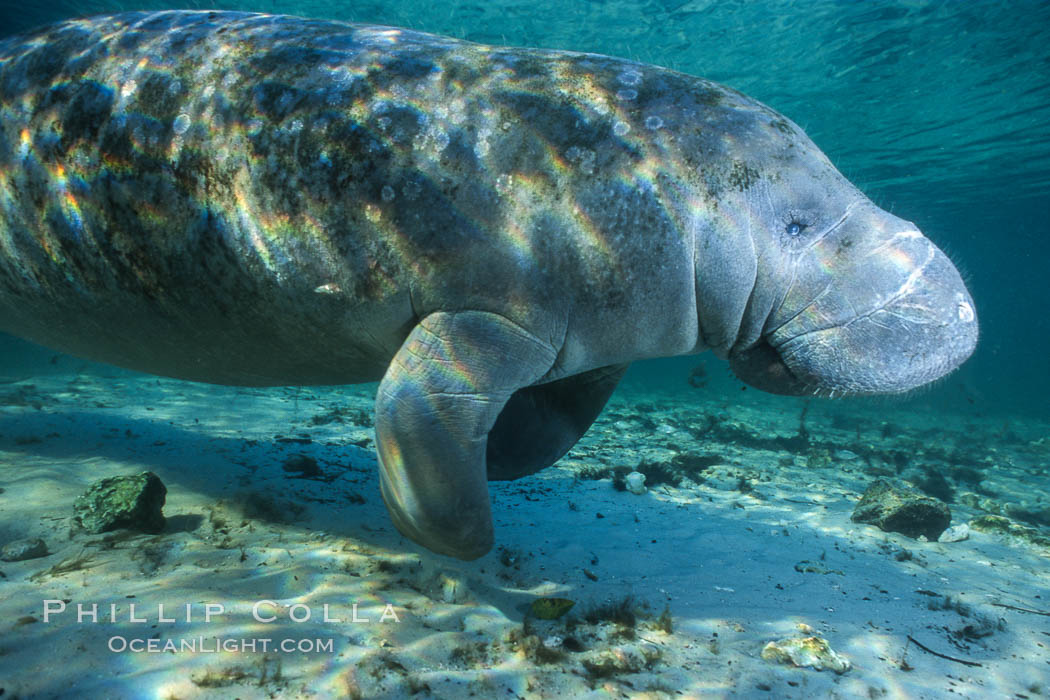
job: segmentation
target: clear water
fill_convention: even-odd
[[[944,473],[959,495],[952,504],[956,524],[994,511],[1048,532],[1050,392],[1050,2],[653,0],[313,1],[46,0],[38,4],[0,0],[0,37],[68,17],[129,9],[209,8],[266,11],[402,26],[484,42],[590,51],[629,57],[720,81],[764,102],[801,124],[838,167],[880,205],[915,223],[964,270],[984,331],[976,354],[955,374],[904,399],[822,402],[740,393],[741,384],[710,355],[636,364],[594,429],[557,467],[520,482],[493,485],[501,545],[536,558],[520,562],[529,586],[576,579],[571,596],[672,595],[676,624],[695,650],[675,649],[657,669],[666,686],[699,696],[722,696],[739,681],[740,697],[777,697],[734,669],[754,663],[764,641],[811,621],[860,662],[851,676],[810,673],[795,697],[887,695],[901,697],[1035,696],[1047,687],[1044,619],[1012,612],[1007,630],[962,649],[938,633],[960,623],[954,613],[932,607],[927,588],[976,602],[1000,601],[1046,612],[1046,551],[977,537],[955,550],[915,541],[893,551],[890,534],[853,529],[846,514],[866,483],[880,474],[912,479]],[[201,669],[218,667],[218,659],[82,653],[102,648],[108,629],[36,625],[42,595],[104,601],[110,595],[146,603],[221,600],[415,600],[426,591],[440,606],[424,628],[393,638],[395,658],[446,670],[450,655],[436,650],[467,608],[495,631],[509,626],[526,585],[496,577],[513,569],[494,554],[469,570],[478,605],[453,606],[418,564],[418,551],[395,537],[378,499],[370,411],[372,386],[262,391],[218,388],[101,369],[97,371],[0,334],[0,541],[45,536],[53,555],[39,564],[0,564],[0,693],[69,697],[230,697],[234,691],[291,695],[300,685],[319,696],[351,695],[354,668],[376,679],[389,671],[353,654],[389,645],[372,627],[355,632],[346,656],[286,656],[288,681],[237,686],[202,690]],[[149,468],[169,483],[171,525],[161,540],[99,545],[65,532],[70,502],[95,478]],[[718,457],[728,486],[676,491],[634,502],[581,473],[666,459],[672,453]],[[284,508],[307,508],[315,520],[278,525],[230,507],[246,485],[286,497]],[[553,666],[513,663],[509,645],[494,675],[523,697],[569,697],[556,688],[529,696],[533,678],[549,679]],[[909,674],[892,664],[912,632],[946,652],[986,663],[976,671],[911,650]],[[281,463],[300,450],[314,455],[332,481],[293,479]],[[795,576],[795,561],[825,556],[848,577]],[[215,514],[260,530],[253,536],[231,525],[237,543],[225,544]],[[701,362],[707,369],[705,389],[690,389],[688,375]],[[506,694],[494,681],[473,687],[478,697]],[[304,634],[305,627],[287,623],[274,634]],[[725,655],[706,654],[720,633]],[[744,496],[744,474],[762,498]],[[244,634],[218,625],[202,632]],[[384,696],[406,696],[411,683]],[[313,435],[308,447],[292,436]]]
[[[922,401],[987,414],[1047,413],[1050,377],[1047,363],[1050,247],[1050,4],[1043,2],[856,2],[770,0],[763,2],[677,0],[562,2],[527,0],[469,2],[385,0],[381,2],[199,2],[88,0],[57,0],[30,7],[7,1],[0,10],[0,33],[11,33],[70,16],[144,8],[212,8],[271,11],[409,27],[479,41],[599,52],[646,61],[723,82],[774,107],[802,125],[842,171],[879,204],[916,224],[951,254],[970,281],[984,335],[975,355],[958,373],[920,396]],[[655,363],[633,370],[652,382],[681,383],[689,361]]]

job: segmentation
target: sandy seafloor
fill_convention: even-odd
[[[864,486],[879,476],[919,479],[927,466],[941,472],[954,492],[953,525],[993,511],[1034,522],[1047,518],[1050,435],[1046,424],[958,416],[880,402],[813,402],[806,417],[809,445],[797,442],[802,402],[741,392],[737,400],[683,384],[680,391],[653,392],[629,377],[582,442],[553,468],[516,482],[491,484],[498,549],[472,563],[428,553],[394,531],[379,496],[371,423],[373,386],[259,390],[206,386],[111,370],[71,370],[0,384],[0,541],[42,537],[52,554],[25,562],[0,562],[0,697],[167,698],[360,697],[364,698],[779,697],[1026,698],[1050,694],[1050,549],[1021,538],[977,531],[960,543],[922,542],[849,521]],[[153,470],[168,487],[165,533],[88,535],[71,527],[72,502],[94,479]],[[602,469],[672,460],[677,454],[694,455],[706,466],[677,485],[656,485],[643,496],[613,489],[611,478],[581,478]],[[853,665],[845,674],[773,664],[759,656],[768,641],[811,634],[822,637]],[[541,595],[577,601],[567,617],[551,622],[524,619],[531,601]],[[210,651],[111,652],[111,645],[154,638],[156,643],[196,641]],[[628,597],[635,626],[586,614]],[[315,458],[323,474],[307,479],[282,467],[296,453]],[[257,651],[213,651],[219,640],[254,640]],[[99,605],[99,622],[76,621],[76,604]],[[67,611],[43,622],[44,600],[68,600]],[[260,600],[265,613],[276,620],[256,622],[250,610]],[[207,603],[223,605],[224,612],[204,622]],[[937,657],[908,642],[907,636],[952,659]],[[292,652],[275,648],[290,639]]]

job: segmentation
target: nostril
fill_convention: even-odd
[[[957,296],[957,314],[960,321],[966,323],[972,322],[975,318],[975,313],[973,308],[969,301],[963,298],[961,294]]]

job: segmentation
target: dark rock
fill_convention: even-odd
[[[950,510],[943,502],[928,496],[911,487],[880,479],[868,486],[851,517],[854,522],[874,524],[884,531],[897,532],[913,538],[924,536],[931,541],[935,541],[951,522]]]
[[[121,528],[156,533],[164,529],[165,521],[162,510],[166,497],[166,488],[156,474],[147,471],[136,475],[113,477],[100,480],[92,484],[74,503],[74,521],[93,535]]]
[[[9,542],[0,551],[0,560],[11,562],[21,561],[43,557],[49,554],[48,550],[44,541],[38,538],[31,538]]]

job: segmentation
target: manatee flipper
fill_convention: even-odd
[[[629,364],[607,366],[547,383],[526,387],[515,392],[503,409],[488,436],[487,451],[488,479],[493,480],[513,480],[536,472],[555,463],[580,439],[600,413]]]
[[[557,352],[553,346],[496,313],[466,311],[453,313],[437,312],[426,317],[411,331],[392,361],[377,391],[375,424],[382,496],[400,533],[435,552],[472,560],[485,554],[492,546],[493,534],[485,461],[487,437],[502,409],[514,392],[541,379],[555,363]]]

